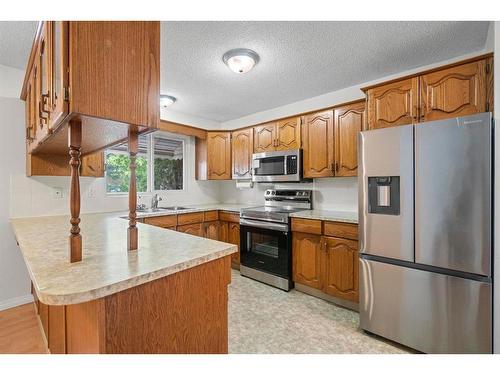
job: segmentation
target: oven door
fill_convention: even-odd
[[[240,232],[241,264],[247,267],[270,273],[283,278],[289,279],[291,274],[291,237],[288,231],[288,225],[269,222],[265,222],[246,219],[240,219]]]

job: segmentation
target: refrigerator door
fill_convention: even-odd
[[[414,261],[413,232],[414,217],[413,202],[413,125],[360,132],[359,137],[359,202],[360,208],[359,215],[360,253],[409,261]]]
[[[424,123],[415,126],[415,261],[418,263],[487,276],[491,276],[491,230],[492,160],[492,122],[490,112],[482,114],[447,120]]]
[[[362,282],[360,289],[360,327],[364,329],[425,353],[492,353],[492,285],[489,283],[451,276],[364,259],[360,259],[360,275]]]

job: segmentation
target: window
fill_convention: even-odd
[[[183,190],[183,166],[184,152],[183,141],[179,140],[166,138],[159,135],[155,135],[152,137],[153,143],[154,166],[153,170],[154,190]]]
[[[143,193],[168,190],[184,190],[184,140],[172,137],[165,133],[154,133],[156,134],[143,135],[139,136],[139,147],[136,161],[137,167],[136,171],[137,179],[137,191]],[[130,161],[127,142],[116,146],[106,150],[105,156],[106,166],[106,188],[108,193],[127,193],[129,189],[130,172],[129,167]]]

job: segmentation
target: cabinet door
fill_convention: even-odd
[[[321,260],[322,262],[321,251],[322,237],[319,235],[296,232],[293,232],[292,243],[293,241],[293,281],[317,289],[322,289],[321,268]]]
[[[198,223],[194,224],[190,224],[177,226],[177,231],[189,234],[196,236],[203,237],[204,235],[203,224],[201,223]]]
[[[302,132],[303,146],[303,171],[304,177],[310,178],[323,177],[332,177],[334,174],[334,141],[333,111],[330,110],[306,115]]]
[[[411,78],[377,87],[371,89],[367,91],[368,103],[368,129],[375,129],[410,124],[418,122],[418,77]]]
[[[43,24],[37,52],[38,70],[37,94],[38,118],[37,141],[42,141],[48,134],[48,126],[50,119],[51,98],[50,89],[50,79],[51,75],[50,68],[50,22],[44,22]]]
[[[358,273],[359,267],[358,262],[358,242],[356,241],[332,237],[323,237],[325,242],[324,261],[322,262],[324,267],[322,274],[324,279],[323,284],[323,291],[330,295],[356,302],[358,302],[359,296],[359,280]]]
[[[230,222],[229,224],[228,222],[228,242],[232,244],[234,244],[238,246],[238,252],[233,254],[232,255],[231,260],[233,265],[239,266],[240,262],[240,226],[238,223],[234,223]]]
[[[219,228],[219,241],[224,242],[229,242],[228,232],[229,230],[229,222],[225,221],[220,221]]]
[[[238,179],[251,178],[252,172],[251,167],[251,163],[253,151],[253,129],[251,128],[233,132],[232,135],[232,179]]]
[[[53,130],[68,113],[68,102],[65,98],[65,90],[68,86],[68,62],[69,58],[68,39],[68,21],[51,21],[50,23],[51,69],[51,86],[52,90],[51,94],[51,115],[49,123],[49,129]]]
[[[276,123],[269,123],[254,127],[254,152],[257,153],[264,152],[275,151],[276,147]]]
[[[276,138],[276,150],[282,150],[297,149],[301,147],[300,140],[300,126],[301,122],[300,117],[295,117],[291,118],[278,121],[276,128],[277,133]]]
[[[219,238],[219,222],[217,221],[209,221],[211,222],[206,222],[204,223],[205,233],[205,237],[214,240],[218,240]]]
[[[86,177],[104,177],[105,170],[104,161],[104,152],[103,151],[87,155],[81,158],[81,166],[80,175]]]
[[[32,143],[35,138],[36,124],[35,125],[34,99],[34,76],[32,71],[29,79],[27,84],[26,95],[26,139],[28,146]]]
[[[335,124],[334,138],[335,140],[335,176],[357,176],[358,158],[357,156],[358,134],[364,127],[365,101],[337,108],[334,110]]]
[[[420,79],[421,95],[421,121],[429,121],[468,115],[486,111],[486,60],[478,61],[422,75]]]
[[[218,180],[231,179],[231,132],[209,132],[207,136],[208,170],[208,180]]]

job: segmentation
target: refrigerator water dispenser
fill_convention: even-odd
[[[400,176],[378,176],[376,177],[368,177],[368,213],[391,215],[400,215]]]

